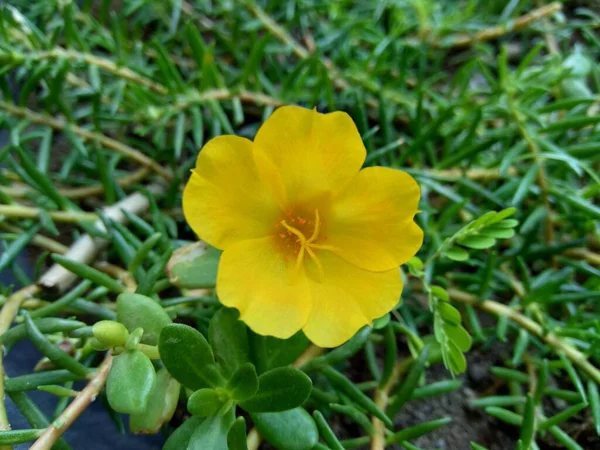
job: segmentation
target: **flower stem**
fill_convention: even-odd
[[[112,363],[112,357],[109,353],[101,365],[100,365],[88,384],[77,396],[74,400],[54,422],[49,426],[35,443],[31,446],[30,450],[49,450],[60,437],[68,428],[96,398],[106,382]]]

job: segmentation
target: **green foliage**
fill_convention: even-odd
[[[274,412],[252,413],[251,417],[258,430],[271,445],[278,449],[295,450],[308,450],[314,447],[317,442],[319,434],[314,421],[304,408],[296,408],[283,412]]]
[[[162,426],[170,421],[174,414],[178,403],[181,385],[169,374],[166,368],[162,368],[156,372],[156,379],[145,410],[140,414],[132,414],[130,418],[130,428],[133,433],[153,434],[158,432]]]
[[[147,407],[155,385],[156,375],[154,368],[148,357],[141,352],[136,350],[130,350],[114,357],[113,362],[106,384],[106,391],[108,402],[113,409],[118,412],[135,415],[140,415],[144,413]]]
[[[420,401],[448,395],[453,403],[463,382],[472,389],[468,377],[431,382],[429,368],[442,361],[452,377],[466,370],[469,352],[496,354],[499,340],[509,351],[487,371],[503,389],[473,400],[472,405],[515,428],[521,449],[560,445],[568,449],[589,448],[600,433],[598,301],[600,297],[598,204],[600,149],[598,98],[600,89],[598,15],[592,4],[535,2],[528,0],[505,2],[407,1],[383,2],[247,1],[121,2],[118,15],[111,13],[108,2],[13,1],[0,6],[0,266],[22,285],[38,283],[41,289],[17,299],[13,286],[0,286],[3,321],[16,321],[0,338],[10,357],[13,344],[29,338],[40,352],[43,371],[4,377],[4,389],[33,429],[0,431],[1,445],[34,441],[51,422],[26,394],[37,388],[60,398],[55,415],[60,422],[75,381],[93,378],[100,351],[115,353],[107,384],[108,408],[121,430],[125,426],[112,410],[129,412],[132,432],[171,432],[164,449],[246,449],[244,419],[234,417],[238,404],[251,411],[251,419],[267,442],[278,449],[369,448],[380,432],[385,445],[410,449],[435,446],[449,418],[434,418],[399,429],[407,408],[420,408]],[[361,329],[346,345],[318,354],[301,332],[286,340],[256,335],[243,324],[235,311],[219,307],[215,285],[221,251],[196,241],[181,212],[181,191],[201,147],[211,138],[228,133],[250,138],[277,105],[288,103],[350,113],[367,147],[366,164],[404,169],[418,180],[422,195],[417,219],[426,237],[419,255],[404,265],[402,302],[388,315]],[[173,430],[169,421],[175,407],[197,413]],[[22,270],[20,254],[25,250],[36,258],[34,271]],[[64,253],[75,241],[97,244],[91,251]],[[53,262],[66,269],[56,282],[56,269],[45,276]]]
[[[141,342],[153,345],[157,344],[162,329],[167,325],[173,323],[171,319],[157,302],[143,295],[130,293],[122,293],[117,299],[117,320],[121,323],[125,325],[130,332],[137,328],[142,328],[144,331]]]
[[[202,334],[193,328],[183,324],[171,324],[163,328],[160,335],[159,348],[161,359],[173,377],[186,387],[195,390],[207,387],[218,387],[224,385],[224,379],[220,373],[216,364],[212,349]]]
[[[312,383],[310,378],[301,371],[290,367],[281,367],[273,369],[262,374],[258,378],[258,389],[255,394],[247,400],[240,402],[240,407],[249,412],[276,412],[289,410],[302,405],[310,394]]]

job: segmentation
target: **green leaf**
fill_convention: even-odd
[[[215,286],[218,266],[220,258],[221,251],[209,246],[203,242],[197,242],[177,249],[173,254],[166,267],[166,271],[172,284],[180,288],[190,289],[205,288],[211,288]]]
[[[450,259],[454,261],[460,262],[465,261],[469,259],[469,253],[465,250],[461,248],[457,247],[450,247],[444,251],[444,255]]]
[[[250,361],[250,352],[246,326],[238,318],[239,314],[236,310],[227,308],[221,308],[213,317],[210,322],[208,334],[210,344],[216,356],[217,361],[225,377],[228,378],[239,368]]]
[[[528,394],[524,411],[523,415],[523,419],[520,432],[520,440],[522,443],[522,449],[529,449],[534,438],[535,432],[535,406],[532,394]]]
[[[106,384],[106,392],[108,401],[111,407],[117,412],[129,414],[142,414],[146,409],[155,383],[156,377],[154,368],[149,358],[140,351],[135,350],[133,351],[127,351],[114,357],[112,366]]]
[[[472,342],[472,338],[468,333],[463,327],[459,325],[455,325],[447,322],[443,326],[444,330],[451,340],[451,341],[455,343],[458,348],[464,352],[468,351],[470,349]]]
[[[271,369],[291,364],[304,352],[310,342],[301,331],[286,339],[280,339],[269,336],[262,336],[249,331],[249,340],[252,359],[259,374]]]
[[[165,443],[162,450],[183,450],[187,449],[190,440],[195,431],[196,431],[205,420],[205,418],[196,416],[192,416],[192,417],[184,421],[169,437]]]
[[[399,443],[403,441],[408,441],[420,437],[452,422],[451,417],[445,417],[445,418],[429,421],[410,427],[408,427],[394,434],[386,439],[386,444],[389,445],[395,443]]]
[[[243,401],[248,400],[254,396],[257,392],[259,387],[259,380],[254,365],[250,363],[246,363],[239,368],[233,375],[226,385],[226,389],[234,400],[238,401]]]
[[[222,396],[215,390],[210,388],[204,388],[194,392],[188,399],[187,408],[191,414],[202,417],[207,417],[216,413],[224,403]]]
[[[460,326],[461,322],[461,316],[458,310],[449,303],[442,302],[437,305],[437,307],[444,320],[445,321],[455,326]]]
[[[61,255],[57,254],[53,254],[52,259],[66,269],[82,278],[87,279],[98,285],[103,286],[115,293],[120,293],[125,291],[125,287],[120,282],[98,270],[87,265],[83,264]]]
[[[244,417],[238,417],[229,429],[227,437],[227,444],[229,450],[248,450],[247,444],[246,429],[246,425]]]
[[[466,247],[474,249],[486,249],[492,247],[496,242],[494,238],[483,236],[470,236],[459,240],[460,244]]]
[[[466,359],[460,348],[451,340],[449,343],[449,355],[450,361],[449,361],[451,365],[450,370],[454,373],[461,373],[465,371],[467,366]]]
[[[424,370],[428,359],[430,346],[424,346],[416,360],[412,363],[407,375],[400,385],[400,388],[396,394],[392,399],[387,410],[388,416],[393,418],[410,398]]]
[[[515,231],[511,228],[503,228],[489,227],[481,231],[481,235],[486,237],[490,237],[496,239],[507,239],[511,238],[515,235]]]
[[[171,324],[163,328],[159,340],[159,351],[161,359],[173,377],[186,387],[195,390],[207,387],[217,387],[224,385],[224,380],[219,371],[214,359],[212,349],[204,337],[200,332],[189,326],[181,324]]]
[[[445,289],[441,288],[443,287],[433,285],[433,286],[430,287],[432,294],[437,298],[444,301],[449,301],[449,296]]]
[[[195,431],[191,437],[188,445],[187,450],[228,450],[227,443],[227,437],[229,429],[234,420],[234,415],[232,409],[228,413],[221,415],[216,414],[205,419],[199,427]]]
[[[320,411],[314,411],[313,416],[321,436],[328,446],[333,450],[344,450],[344,448],[335,434]]]
[[[174,414],[178,403],[181,385],[168,373],[167,369],[163,367],[157,372],[155,384],[149,398],[146,410],[141,414],[132,414],[130,418],[130,428],[133,433],[153,434],[157,433],[164,424],[169,422]]]
[[[376,404],[372,399],[367,396],[351,381],[345,376],[330,366],[324,366],[321,370],[324,375],[328,378],[331,383],[369,413],[378,418],[391,428],[394,424],[390,419]]]
[[[312,382],[310,378],[301,371],[290,367],[280,367],[264,373],[259,377],[259,388],[255,395],[249,400],[240,403],[239,406],[249,412],[272,412],[285,411],[302,405],[306,400],[310,394],[312,387]]]
[[[251,417],[258,430],[265,440],[279,450],[311,450],[318,441],[318,431],[315,423],[311,416],[302,408],[296,408],[291,410],[283,412],[261,413],[252,413]]]
[[[35,440],[43,434],[45,430],[41,429],[25,429],[21,430],[8,430],[0,431],[0,445],[8,445],[24,443]]]
[[[118,321],[125,325],[127,329],[131,332],[137,328],[142,328],[145,332],[140,342],[151,345],[156,345],[160,334],[163,327],[172,323],[171,318],[158,303],[150,298],[140,294],[130,293],[123,293],[117,297],[117,317]]]

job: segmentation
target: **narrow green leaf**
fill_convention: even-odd
[[[58,254],[53,254],[52,259],[57,263],[82,278],[92,281],[94,284],[103,286],[113,292],[118,293],[124,292],[125,288],[121,283],[109,276],[91,267]]]
[[[357,388],[355,384],[342,374],[336,370],[329,366],[325,366],[321,370],[324,375],[328,378],[330,382],[355,402],[369,413],[380,419],[383,422],[390,427],[394,426],[391,419],[368,397]]]
[[[319,433],[325,442],[331,450],[344,450],[344,448],[320,411],[313,411],[313,417],[317,426]]]

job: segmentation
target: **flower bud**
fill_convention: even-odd
[[[124,346],[129,336],[129,333],[126,327],[121,323],[109,320],[103,320],[94,324],[93,329],[93,336],[99,341],[111,347]]]

